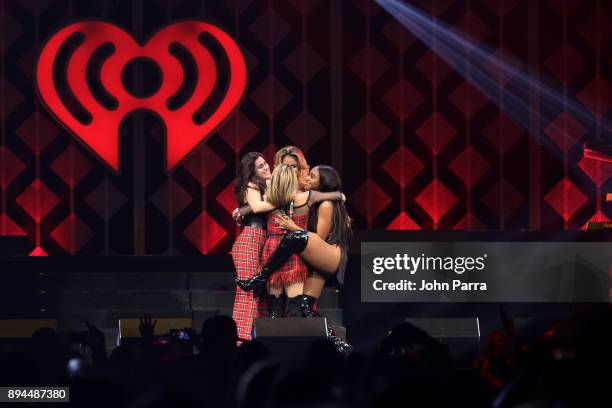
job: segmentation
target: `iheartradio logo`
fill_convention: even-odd
[[[79,140],[115,172],[120,170],[119,131],[121,123],[129,113],[143,108],[158,115],[166,126],[166,171],[172,171],[191,152],[220,126],[238,106],[245,92],[247,76],[244,57],[238,46],[230,36],[218,27],[203,22],[191,21],[172,24],[160,30],[141,46],[124,30],[112,24],[99,21],[85,21],[69,25],[60,30],[47,41],[38,58],[36,72],[36,83],[41,100],[50,113]],[[149,78],[135,78],[154,87],[147,93],[129,83],[137,64],[154,74]]]

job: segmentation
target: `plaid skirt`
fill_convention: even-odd
[[[289,258],[282,266],[274,270],[269,279],[268,282],[271,287],[281,287],[296,283],[305,282],[308,276],[308,269],[306,264],[298,254],[292,254]],[[280,229],[276,226],[274,214],[268,217],[268,235],[261,254],[262,264],[266,262],[278,247],[285,234],[285,230]],[[308,215],[299,216],[295,215],[292,220],[300,227],[305,228],[308,222]]]
[[[237,238],[230,253],[234,264],[238,279],[245,279],[257,274],[260,262],[262,249],[266,240],[266,230],[257,227],[245,226]],[[259,310],[266,305],[260,305],[259,297],[252,292],[246,292],[236,286],[236,294],[234,303],[232,316],[236,323],[238,332],[239,339],[243,341],[251,339],[252,327],[254,318],[259,317]]]

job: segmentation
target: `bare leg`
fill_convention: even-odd
[[[285,287],[285,291],[286,291],[288,297],[291,298],[298,296],[302,294],[304,290],[304,283],[300,282],[298,283],[294,283]]]
[[[300,254],[303,260],[315,269],[321,272],[335,275],[341,260],[341,250],[339,246],[329,244],[314,233],[308,232],[308,241],[305,248]],[[316,317],[320,316],[313,308],[314,303],[321,293],[325,282],[320,274],[314,274],[316,275],[308,279],[304,288],[305,292],[300,305],[302,316],[309,316]],[[344,354],[348,353],[352,350],[352,346],[344,339],[340,338],[336,333],[332,326],[328,322],[327,327],[328,337],[333,343],[337,351]]]
[[[314,233],[308,233],[308,241],[305,249],[301,252],[300,256],[315,269],[320,270],[325,273],[333,274],[337,273],[338,266],[340,262],[341,252],[338,246],[329,244]],[[301,298],[301,307],[303,316],[319,316],[314,309],[315,303],[322,293],[325,283],[325,278],[319,272],[314,272],[312,276],[307,279],[304,288],[304,294]]]
[[[306,281],[304,285],[304,292],[303,290],[304,295],[308,295],[318,299],[322,292],[325,285],[325,279],[322,275],[318,273],[313,271],[313,275],[309,277]]]
[[[287,234],[282,240],[279,246],[272,254],[267,264],[263,267],[262,272],[248,279],[237,279],[236,283],[245,291],[253,290],[265,284],[271,273],[286,261],[291,254],[299,253],[301,257],[315,269],[320,272],[335,275],[337,271],[342,255],[340,247],[336,245],[330,245],[316,234],[303,230],[298,230]]]
[[[336,274],[341,258],[341,250],[339,246],[329,244],[321,238],[316,233],[308,232],[308,241],[305,249],[299,255],[311,266],[318,271],[331,274]]]
[[[268,286],[268,294],[273,296],[278,297],[282,294],[283,290],[283,288],[281,287],[276,287]]]

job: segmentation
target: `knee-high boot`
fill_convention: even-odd
[[[270,318],[282,318],[285,311],[285,307],[287,296],[283,293],[278,297],[272,295],[268,295],[268,310]]]
[[[267,262],[261,269],[260,273],[248,279],[236,279],[236,283],[243,291],[252,291],[262,288],[266,284],[267,280],[272,273],[286,262],[292,254],[296,254],[302,252],[306,247],[308,240],[308,232],[304,230],[292,231],[286,234],[281,241],[277,249],[271,255]]]
[[[288,298],[287,309],[287,316],[288,318],[295,317],[302,317],[301,307],[300,296],[295,296],[297,297],[290,297]]]
[[[333,344],[336,350],[337,351],[342,354],[347,354],[351,352],[353,348],[346,340],[338,336],[332,325],[327,321],[327,337]],[[322,317],[314,308],[314,303],[318,300],[314,297],[309,295],[300,295],[298,299],[301,316],[306,318],[313,317]]]
[[[308,295],[300,295],[298,298],[302,317],[322,317],[318,312],[314,310],[314,305],[317,300],[315,297]]]

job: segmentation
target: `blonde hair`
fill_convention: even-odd
[[[290,166],[282,164],[275,168],[272,174],[269,187],[266,192],[266,200],[278,208],[286,208],[295,197],[298,190],[298,180],[296,174]]]
[[[297,147],[293,146],[285,146],[278,151],[275,155],[274,159],[275,163],[275,167],[276,167],[282,164],[282,161],[285,156],[289,155],[295,158],[298,164],[300,170],[306,169],[310,169],[308,165],[302,150]]]
[[[306,160],[302,150],[295,146],[286,146],[277,151],[274,157],[275,167],[277,167],[282,164],[282,162],[285,156],[292,156],[296,160],[298,167],[298,177],[299,189],[304,190],[304,185],[307,177],[309,173],[310,168]]]

